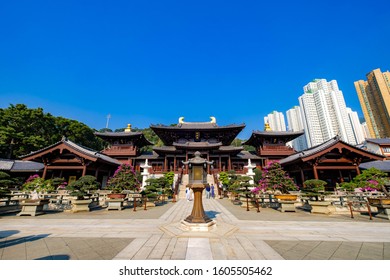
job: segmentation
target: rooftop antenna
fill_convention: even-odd
[[[109,121],[111,117],[111,116],[109,113],[106,118],[107,118],[106,127],[107,129],[109,125]]]

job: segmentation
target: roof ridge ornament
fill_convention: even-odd
[[[127,124],[127,129],[126,127],[124,131],[128,133],[129,132],[131,132],[131,124]]]

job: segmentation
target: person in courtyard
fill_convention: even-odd
[[[207,184],[206,187],[206,199],[209,199],[210,197],[210,191],[211,189],[209,184]]]
[[[192,200],[191,195],[191,191],[189,187],[186,187],[186,197],[187,201],[191,201]]]
[[[211,195],[210,193],[211,197],[211,198],[215,198],[215,188],[213,184],[212,183],[210,187],[211,191]]]

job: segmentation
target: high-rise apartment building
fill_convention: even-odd
[[[353,145],[357,144],[351,123],[348,115],[344,98],[342,92],[338,87],[337,81],[333,80],[328,82],[324,79],[317,79],[304,86],[304,94],[299,97],[299,101],[307,144],[309,148],[320,144],[328,140],[337,135],[339,135],[342,140]]]
[[[303,124],[301,111],[299,106],[295,106],[291,109],[290,109],[286,112],[287,118],[288,127],[288,131],[292,131],[296,132],[305,130],[304,129],[304,125]],[[300,151],[306,149],[307,147],[306,139],[304,134],[297,138],[292,141],[292,146],[296,151]]]
[[[355,87],[370,134],[374,138],[383,138],[390,137],[390,72],[388,71],[382,73],[380,69],[375,69],[366,75],[368,81],[360,80],[354,82]]]
[[[286,131],[286,127],[285,120],[283,113],[275,111],[273,111],[265,117],[264,118],[264,123],[268,123],[270,127],[273,131]]]
[[[352,126],[352,128],[357,145],[358,144],[360,144],[364,142],[366,137],[365,137],[362,124],[360,123],[358,115],[356,111],[352,111],[352,109],[351,108],[347,108],[347,110],[348,116]]]

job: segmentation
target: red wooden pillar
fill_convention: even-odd
[[[314,163],[313,168],[314,178],[317,179],[318,179],[318,175],[316,163],[315,165]]]

